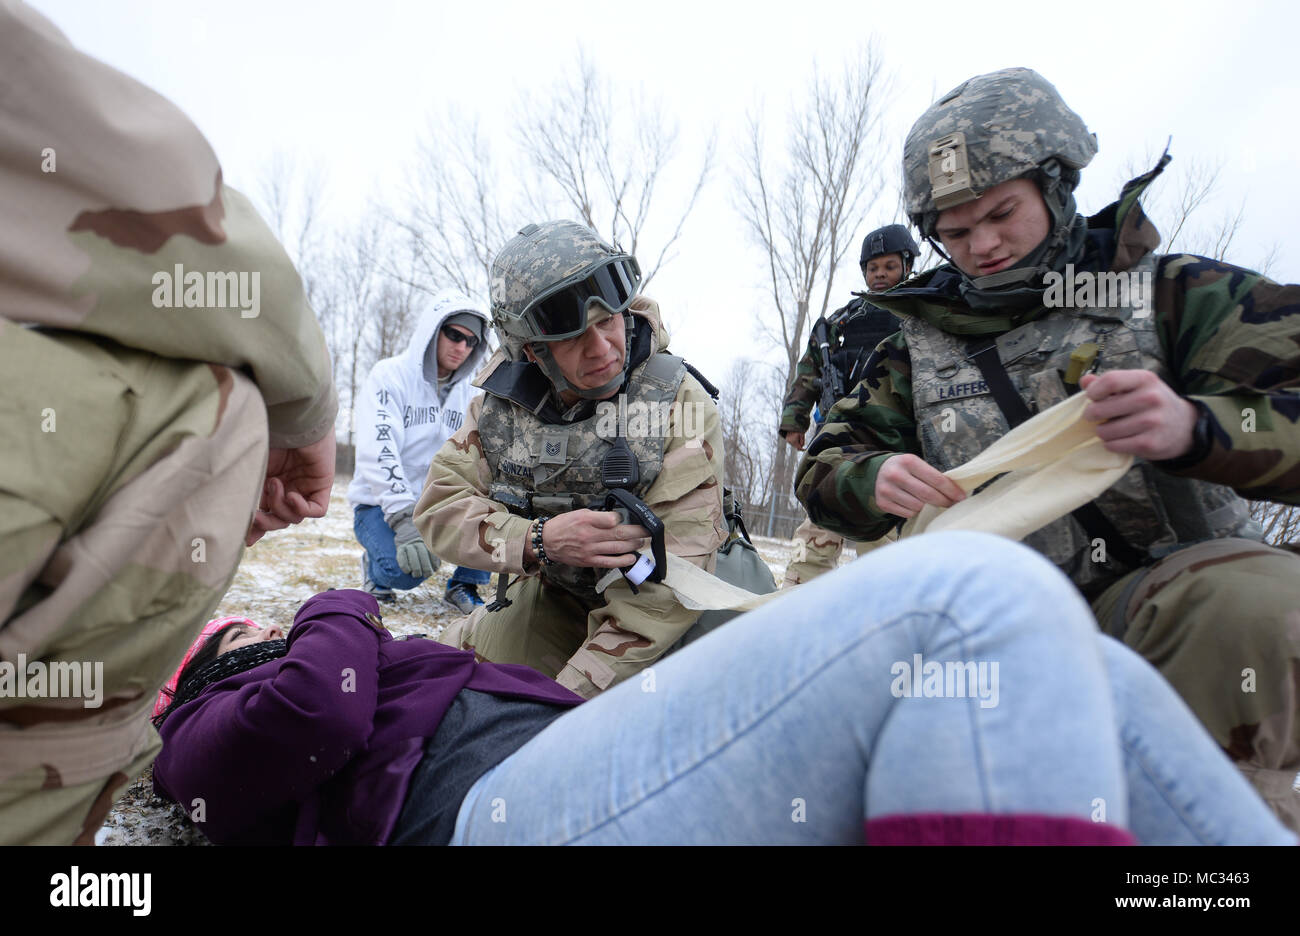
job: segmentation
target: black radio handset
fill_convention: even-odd
[[[639,462],[626,440],[627,403],[625,394],[619,393],[619,403],[618,434],[614,443],[604,456],[601,467],[601,477],[603,486],[608,489],[617,489],[632,490],[639,482]]]
[[[662,581],[667,570],[663,523],[644,502],[633,494],[632,490],[640,480],[638,459],[626,441],[627,417],[626,394],[619,394],[618,437],[603,458],[601,468],[602,483],[607,490],[604,507],[619,512],[625,522],[642,525],[650,535],[652,547],[652,558],[643,556],[636,562],[622,570],[634,594],[638,593],[637,586],[645,581]]]

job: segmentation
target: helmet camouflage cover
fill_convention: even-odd
[[[629,255],[609,245],[588,227],[573,221],[552,221],[526,226],[499,251],[491,266],[490,301],[493,321],[511,355],[517,358],[524,344],[545,339],[535,332],[523,313],[531,302],[551,287],[595,269],[613,259]],[[588,311],[588,323],[607,316],[609,311],[594,303]]]
[[[1086,166],[1097,152],[1096,137],[1047,80],[1029,68],[1010,68],[970,78],[932,104],[911,128],[905,143],[903,160],[906,208],[910,220],[930,237],[939,211],[974,199],[994,186],[1027,175],[1053,157],[1066,169],[1078,170]]]

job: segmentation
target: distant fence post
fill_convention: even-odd
[[[336,456],[335,471],[336,475],[350,475],[354,473],[355,467],[355,446],[340,441],[336,446]]]

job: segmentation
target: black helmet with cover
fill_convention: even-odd
[[[907,228],[901,224],[890,224],[872,231],[863,240],[860,261],[860,265],[865,278],[867,264],[871,260],[894,253],[899,254],[903,265],[904,278],[910,274],[919,252],[918,247]]]

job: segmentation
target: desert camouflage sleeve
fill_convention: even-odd
[[[128,76],[74,49],[51,22],[24,4],[0,2],[0,203],[14,223],[0,225],[0,316],[21,323],[95,334],[164,357],[211,362],[245,370],[257,384],[267,408],[272,446],[289,448],[315,442],[333,427],[336,405],[326,344],[292,263],[246,198],[223,184],[219,162],[198,129],[173,104]]]
[[[679,389],[673,410],[663,468],[643,499],[666,526],[665,549],[708,571],[713,571],[716,551],[725,541],[727,533],[722,504],[724,454],[721,421],[713,401],[693,377],[687,376]],[[655,661],[694,624],[700,613],[680,606],[669,587],[651,582],[639,586],[639,594],[633,595],[625,579],[621,579],[606,589],[607,605],[592,611],[588,621],[593,637],[571,657],[556,681],[587,699],[638,672]],[[689,411],[698,415],[692,419],[682,417]]]
[[[488,463],[484,456],[478,429],[484,397],[481,393],[471,401],[464,424],[442,447],[432,461],[421,496],[415,506],[414,523],[432,552],[440,558],[468,568],[518,575],[537,572],[536,562],[525,569],[523,558],[531,521],[510,513],[506,507],[488,497],[491,479]]]
[[[1156,285],[1157,325],[1181,394],[1208,409],[1212,417],[1209,449],[1158,466],[1171,473],[1228,485],[1244,497],[1300,505],[1300,285],[1281,285],[1251,271],[1206,258],[1183,254],[1162,258]]]
[[[813,441],[796,471],[796,494],[814,524],[858,541],[872,541],[882,536],[901,519],[878,509],[874,496],[877,472],[885,459],[899,453],[922,455],[913,415],[910,357],[901,331],[884,340],[872,358],[867,373],[849,397],[839,400],[829,413],[826,424]]]
[[[810,428],[811,414],[819,400],[822,390],[822,379],[818,352],[810,339],[809,346],[797,364],[795,377],[783,404],[779,432],[807,432]]]

